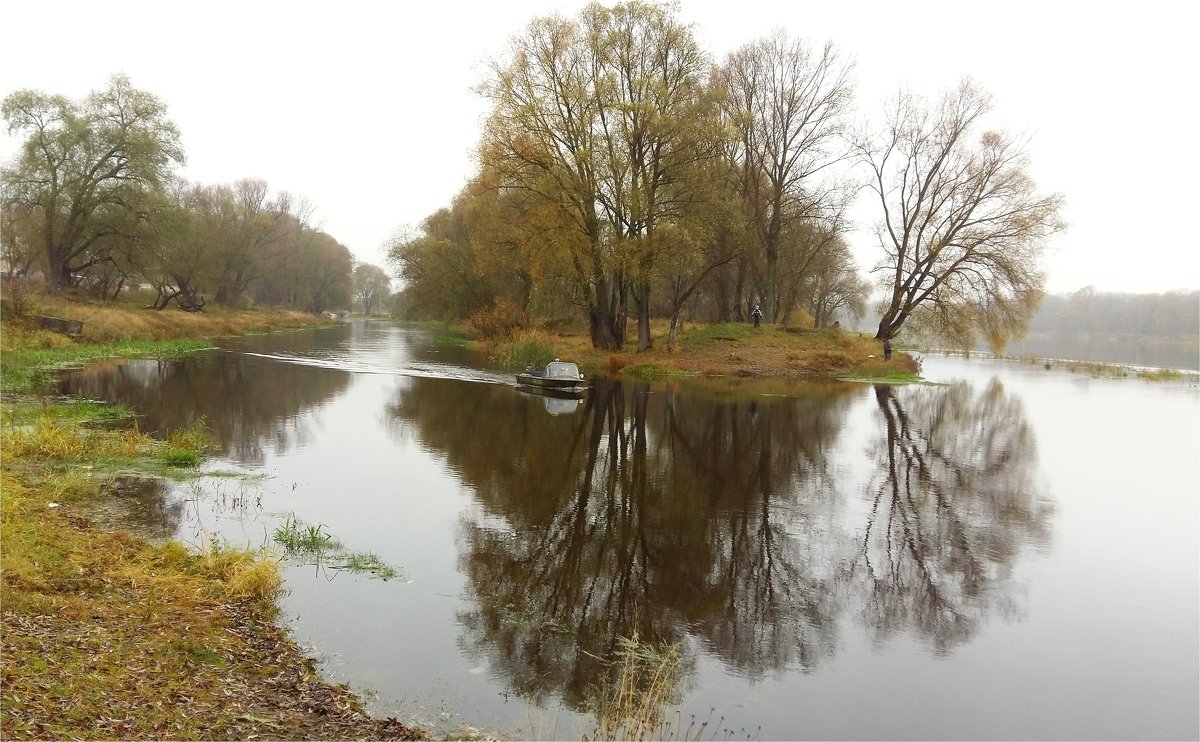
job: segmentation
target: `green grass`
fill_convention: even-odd
[[[369,574],[385,581],[399,577],[398,570],[373,553],[366,553],[351,553],[347,557],[341,568],[354,573]]]
[[[125,425],[133,422],[134,414],[128,407],[89,400],[65,401],[34,397],[17,399],[21,404],[4,405],[5,424],[20,426],[30,425],[42,419],[69,421],[87,425],[108,426]]]
[[[767,330],[767,326],[760,328],[756,331],[750,323],[721,323],[691,327],[680,333],[679,338],[680,345],[698,345],[713,342],[721,342],[736,343],[748,338],[753,337],[753,333],[761,333]]]
[[[1198,374],[1187,374],[1175,369],[1152,369],[1150,370],[1141,370],[1137,372],[1138,378],[1148,381],[1181,381],[1190,376],[1195,378]]]
[[[166,442],[166,450],[163,456],[164,461],[170,466],[177,467],[194,467],[200,464],[212,444],[204,428],[204,420],[195,421],[190,428],[173,431]]]
[[[284,523],[274,530],[273,541],[282,547],[290,559],[305,563],[316,562],[332,568],[375,577],[386,581],[400,576],[398,570],[371,552],[356,552],[348,550],[329,532],[324,524],[308,524],[292,514],[285,519]]]
[[[342,545],[327,532],[323,524],[308,524],[302,521],[293,514],[287,517],[284,523],[275,529],[272,539],[291,555],[299,553],[309,555],[319,555],[325,552],[336,552],[342,550]]]

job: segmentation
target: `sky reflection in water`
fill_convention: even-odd
[[[819,381],[698,381],[661,386],[600,382],[572,408],[520,393],[459,348],[437,345],[424,330],[360,322],[345,328],[233,341],[222,351],[177,361],[114,364],[71,375],[62,389],[135,406],[146,429],[161,432],[203,418],[219,442],[215,467],[267,476],[244,480],[214,478],[159,494],[179,536],[195,542],[210,532],[257,545],[289,514],[324,526],[352,550],[371,551],[402,569],[404,580],[384,582],[307,565],[289,568],[286,604],[298,640],[310,645],[334,680],[372,691],[372,710],[452,728],[461,721],[523,736],[576,737],[594,724],[590,714],[622,636],[683,646],[678,695],[684,722],[715,707],[726,728],[767,738],[974,737],[1197,737],[1197,428],[1200,394],[1188,385],[1095,380],[1013,363],[927,358],[926,376],[952,384],[892,387]]]

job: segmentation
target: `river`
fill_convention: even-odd
[[[362,692],[370,711],[451,731],[473,728],[522,739],[591,736],[622,646],[676,648],[664,712],[675,737],[695,737],[688,724],[709,720],[703,738],[803,739],[1198,738],[1200,727],[1200,391],[1195,382],[1100,379],[1013,361],[927,356],[922,374],[933,383],[896,386],[813,380],[685,380],[656,385],[601,380],[580,399],[551,399],[518,392],[511,376],[421,327],[358,321],[342,327],[222,341],[220,349],[177,360],[103,363],[63,375],[58,391],[130,405],[143,429],[161,434],[201,420],[216,442],[203,478],[126,495],[104,516],[147,537],[261,546],[289,519],[318,527],[353,552],[373,555],[398,571],[392,580],[341,568],[339,559],[285,558],[284,620],[327,677]]]

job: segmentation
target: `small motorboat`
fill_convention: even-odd
[[[586,385],[584,377],[575,363],[558,361],[550,362],[544,369],[537,369],[531,366],[527,366],[524,372],[516,375],[517,385],[538,389],[568,391],[574,392],[583,391]]]

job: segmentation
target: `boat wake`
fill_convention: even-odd
[[[264,353],[245,351],[228,351],[259,358],[305,366],[345,371],[355,373],[432,378],[494,384],[514,385],[513,377],[508,374],[494,374],[477,369],[459,366],[436,364],[414,364],[407,366],[389,366],[343,358],[317,358],[282,354]]]

